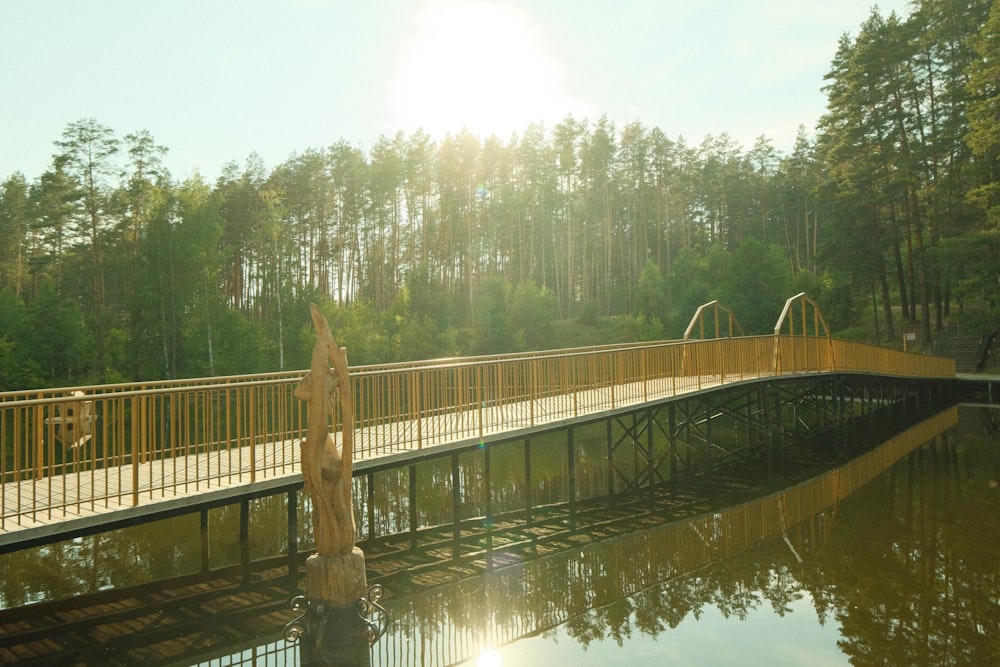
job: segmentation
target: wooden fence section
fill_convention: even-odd
[[[269,374],[0,393],[0,485],[3,495],[0,535],[15,530],[178,496],[299,474],[298,445],[306,426],[305,406],[292,393],[303,372]],[[920,378],[949,378],[955,376],[954,361],[812,336],[781,335],[695,341],[673,341],[351,368],[356,414],[355,456],[358,460],[456,442],[499,437],[503,433],[543,426],[746,379],[819,372],[860,372]],[[337,414],[331,429],[339,430]]]

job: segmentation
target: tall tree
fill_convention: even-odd
[[[31,186],[29,192],[30,216],[36,243],[31,291],[33,295],[41,281],[49,280],[57,293],[61,291],[63,267],[68,252],[71,220],[76,210],[80,194],[71,178],[60,165],[56,164],[52,169],[42,174]]]
[[[893,241],[887,234],[887,225],[890,195],[890,178],[894,174],[895,146],[890,140],[891,122],[882,92],[882,82],[867,72],[867,42],[843,35],[827,78],[828,112],[821,118],[818,145],[840,213],[838,221],[846,226],[862,224],[844,239],[864,239],[860,244],[834,244],[835,235],[831,235],[829,253],[831,260],[848,270],[865,270],[855,280],[863,284],[872,281],[878,284],[888,340],[895,340],[890,288],[884,253]],[[877,30],[882,18],[874,10],[868,24]]]
[[[778,161],[778,153],[774,146],[773,141],[764,135],[760,135],[756,139],[754,145],[746,155],[752,177],[755,182],[756,206],[758,210],[759,232],[757,225],[751,225],[751,236],[758,239],[763,243],[767,244],[776,242],[775,238],[770,238],[771,201],[771,182],[774,177]]]
[[[138,338],[137,319],[148,304],[137,295],[136,281],[140,273],[140,239],[148,230],[153,219],[158,215],[168,215],[163,209],[168,203],[170,196],[169,175],[161,161],[167,151],[165,147],[157,145],[147,130],[127,134],[124,140],[127,148],[128,160],[124,183],[114,195],[114,204],[121,218],[119,238],[124,241],[123,253],[126,270],[122,272],[124,298],[129,308],[128,328],[130,338],[134,341]],[[143,351],[139,345],[132,345],[132,377],[138,377]]]
[[[127,148],[128,162],[125,185],[117,195],[121,208],[123,237],[127,243],[130,273],[133,277],[137,271],[138,246],[141,234],[158,207],[162,205],[165,199],[164,186],[169,182],[169,175],[163,166],[162,159],[168,152],[167,148],[156,144],[148,131],[144,130],[126,135],[124,140]]]
[[[572,316],[580,287],[578,272],[579,262],[578,252],[581,245],[580,226],[577,215],[578,201],[578,189],[581,179],[580,148],[587,124],[569,116],[555,127],[553,135],[558,181],[557,199],[554,203],[554,221],[551,240],[554,252],[554,288],[561,317]]]
[[[219,190],[213,191],[197,176],[181,185],[178,195],[178,220],[176,225],[173,262],[167,267],[170,272],[165,278],[170,280],[173,294],[170,306],[175,314],[177,331],[178,354],[190,354],[178,365],[184,375],[216,374],[216,352],[219,323],[230,310],[238,310],[232,303],[226,291],[226,271],[231,270],[230,253],[220,251],[225,235],[227,222],[222,212],[225,202]],[[233,341],[233,348],[241,347]]]
[[[0,289],[10,287],[17,296],[21,298],[27,279],[27,265],[30,254],[31,231],[29,221],[29,187],[23,174],[17,172],[0,184]]]
[[[969,129],[965,138],[977,162],[975,166],[979,182],[969,193],[969,198],[983,210],[993,230],[1000,228],[1000,3],[994,2],[990,5],[988,17],[980,30],[970,41],[978,57],[972,60],[967,68],[968,78],[965,88],[969,96],[967,107]]]
[[[119,142],[112,129],[91,118],[71,123],[64,131],[61,140],[54,142],[61,151],[54,158],[57,168],[62,167],[74,180],[80,192],[80,209],[77,221],[77,232],[89,243],[92,277],[92,314],[94,322],[95,352],[95,366],[100,380],[105,380],[107,373],[106,344],[108,333],[105,317],[106,301],[104,255],[105,234],[110,224],[108,213],[109,198],[112,190],[111,178],[116,174],[115,156],[119,149]]]
[[[519,234],[523,244],[519,266],[519,278],[546,287],[557,295],[553,244],[557,186],[556,163],[554,147],[547,139],[544,127],[534,123],[527,128],[517,148],[521,215],[519,219],[523,231]]]
[[[616,217],[617,201],[615,165],[616,149],[613,124],[603,115],[585,135],[580,150],[580,165],[584,191],[581,197],[581,209],[586,212],[581,218],[581,238],[580,293],[584,300],[593,300],[600,304],[601,315],[610,315],[613,287],[624,283],[623,276],[617,275],[616,268],[622,268],[625,260],[624,246],[631,235],[630,230],[616,230]],[[617,245],[619,262],[615,263]]]
[[[806,133],[804,126],[799,126],[792,153],[781,161],[779,171],[780,191],[783,196],[779,204],[783,239],[793,272],[807,269],[815,272],[819,270],[815,262],[818,237],[819,210],[818,189],[820,178],[814,143]]]

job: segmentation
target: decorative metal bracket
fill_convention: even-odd
[[[374,645],[385,634],[388,624],[388,611],[378,602],[384,596],[384,589],[379,583],[369,587],[366,595],[356,602],[357,615],[361,622],[369,646]],[[294,642],[309,633],[307,617],[310,611],[311,604],[307,597],[300,595],[291,600],[291,610],[300,614],[285,626],[283,634],[286,641]],[[317,643],[321,643],[326,624],[326,611],[323,604],[313,606],[313,611],[322,619],[315,632]]]
[[[283,634],[286,641],[291,642],[295,642],[301,637],[307,633],[306,621],[305,621],[309,606],[308,599],[304,596],[300,595],[292,599],[291,604],[291,608],[295,613],[302,612],[295,618],[285,625]]]
[[[388,625],[388,611],[378,602],[384,596],[384,588],[379,584],[375,584],[368,588],[367,596],[361,598],[357,603],[358,613],[365,627],[369,645],[373,646],[385,633]]]

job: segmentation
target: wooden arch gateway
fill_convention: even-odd
[[[817,336],[831,337],[827,324],[817,303],[803,291],[787,300],[775,326],[774,335],[780,335],[784,324],[787,320],[788,326],[788,335],[809,335],[808,331],[810,306],[812,315],[812,335]],[[800,307],[800,325],[797,331],[795,324],[795,311],[793,307],[797,302]],[[821,326],[823,333],[819,333]]]
[[[791,366],[795,366],[797,359],[811,358],[814,362],[822,358],[822,367],[835,368],[833,339],[819,305],[805,291],[787,299],[774,328],[773,372],[782,372],[782,359],[789,361]],[[706,340],[706,318],[711,317],[709,325],[709,338],[730,338],[746,336],[733,311],[721,301],[715,300],[699,306],[683,335],[683,340],[688,341],[697,330],[698,340]],[[714,336],[711,335],[714,323]]]
[[[821,365],[826,368],[836,368],[833,340],[827,324],[817,303],[803,291],[787,300],[774,328],[774,354],[773,367],[775,374],[782,371],[782,360],[786,361],[790,367],[795,368],[800,359],[811,358],[818,361],[822,359]],[[788,330],[784,335],[782,331],[786,322]],[[813,333],[809,333],[811,320]]]
[[[804,292],[787,299],[774,329],[774,335],[781,335],[787,321],[787,335],[809,335],[831,338],[829,328],[818,304]],[[683,340],[690,340],[697,326],[698,330],[698,339],[705,340],[705,321],[707,313],[711,313],[714,321],[714,338],[746,336],[733,310],[719,300],[714,300],[699,306],[684,332]],[[726,318],[724,324],[719,312],[725,313]],[[797,320],[795,305],[799,305]],[[812,321],[812,333],[808,330]]]
[[[727,314],[727,332],[725,337],[734,338],[737,330],[739,336],[746,336],[734,313],[728,306],[717,300],[714,300],[700,306],[695,313],[683,335],[683,340],[689,340],[696,325],[698,326],[700,339],[705,341],[705,315],[710,310],[714,316],[714,338],[720,338],[720,310]]]

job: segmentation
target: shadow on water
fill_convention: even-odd
[[[471,661],[497,647],[515,647],[522,637],[558,645],[555,661],[571,665],[577,652],[608,642],[624,647],[623,660],[641,637],[658,638],[715,607],[724,617],[742,619],[762,608],[782,617],[807,599],[820,623],[839,627],[838,649],[856,664],[995,664],[998,659],[1000,527],[1000,453],[994,413],[952,408],[897,434],[883,430],[898,420],[868,425],[883,444],[858,443],[849,462],[821,442],[807,442],[787,456],[780,480],[746,470],[721,471],[683,486],[520,508],[509,511],[363,542],[370,583],[382,583],[390,616],[388,632],[373,648],[372,665],[447,665]],[[3,558],[3,598],[21,603],[0,613],[0,661],[12,664],[257,664],[297,664],[297,649],[281,638],[282,627],[294,616],[288,601],[303,585],[297,573],[289,577],[283,531],[255,533],[253,567],[242,566],[248,547],[232,539],[232,520],[222,508],[208,517],[208,526],[178,524],[116,538],[120,546],[85,540],[47,547],[50,553],[12,554]],[[254,520],[281,526],[287,509],[280,503],[262,504]],[[449,494],[441,493],[421,511],[447,516]],[[385,506],[371,513],[386,518],[408,514],[410,508]],[[454,472],[449,465],[427,479],[448,480]],[[494,491],[516,498],[517,492],[493,481]],[[170,580],[131,586],[156,576]],[[88,590],[75,600],[54,599]]]

